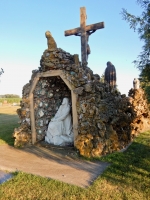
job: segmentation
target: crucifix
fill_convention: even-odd
[[[88,44],[88,40],[90,35],[96,31],[96,30],[104,28],[104,22],[102,22],[94,24],[88,25],[86,27],[86,20],[87,18],[86,13],[86,9],[85,7],[81,7],[80,10],[80,27],[74,29],[68,30],[65,31],[65,36],[75,35],[76,36],[81,36],[81,56],[82,64],[86,64],[87,63],[88,55],[89,53],[90,55],[90,48]]]

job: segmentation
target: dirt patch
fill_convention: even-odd
[[[0,113],[3,114],[13,115],[17,115],[16,111],[19,107],[20,109],[20,106],[13,106],[9,104],[5,105],[0,106]]]

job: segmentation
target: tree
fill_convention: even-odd
[[[5,98],[20,98],[20,96],[15,94],[5,94]]]
[[[131,28],[138,32],[140,39],[144,41],[143,50],[139,55],[138,58],[139,59],[134,61],[134,62],[139,70],[141,71],[142,75],[147,76],[147,77],[150,82],[150,74],[147,72],[150,71],[150,1],[148,0],[137,0],[137,3],[140,4],[143,9],[141,16],[135,16],[127,12],[126,8],[122,10],[123,19],[127,21],[129,23],[130,27]]]
[[[4,72],[4,71],[1,67],[0,73],[0,77]]]
[[[100,77],[100,82],[104,83],[104,72]]]
[[[137,3],[142,7],[143,11],[141,15],[142,16],[136,16],[129,13],[128,13],[126,9],[123,9],[122,12],[123,19],[127,21],[129,24],[131,29],[134,29],[134,31],[137,31],[141,40],[144,41],[144,44],[142,48],[143,50],[139,55],[137,58],[137,60],[133,61],[135,65],[140,71],[140,77],[141,85],[145,90],[147,94],[150,94],[150,0],[137,0]]]
[[[7,94],[3,95],[0,95],[0,98],[20,98],[20,96],[16,94]]]

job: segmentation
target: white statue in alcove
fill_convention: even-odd
[[[70,111],[69,99],[64,97],[62,103],[54,117],[55,118],[52,118],[48,126],[48,129],[46,133],[45,140],[47,142],[51,144],[64,146],[69,143],[73,143],[74,140],[72,128],[72,121]]]

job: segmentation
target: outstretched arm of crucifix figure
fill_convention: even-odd
[[[81,36],[81,33],[76,33],[75,36]]]
[[[90,35],[96,31],[97,30],[94,30],[90,31],[86,31],[87,34]],[[75,36],[81,36],[81,33],[76,33]]]
[[[97,30],[93,30],[91,31],[87,31],[87,34],[90,35],[96,31]]]

